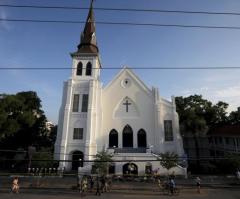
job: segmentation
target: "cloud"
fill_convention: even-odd
[[[231,86],[233,87],[224,88],[216,91],[216,96],[220,98],[223,97],[227,98],[238,97],[240,98],[240,86]]]
[[[215,87],[214,86],[210,87],[192,88],[186,88],[181,91],[180,92],[181,95],[185,96],[185,97],[190,95],[199,94],[203,96],[203,98],[207,99],[215,103],[219,101],[223,101],[228,103],[229,104],[228,113],[237,109],[237,107],[240,107],[240,85],[235,85],[235,86]]]
[[[187,89],[183,89],[185,90],[180,91],[181,95],[183,95],[185,97],[190,95],[193,94],[193,90]]]

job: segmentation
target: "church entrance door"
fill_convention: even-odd
[[[74,171],[78,170],[78,167],[83,167],[84,154],[80,151],[74,151],[72,154],[72,170],[76,170]]]
[[[132,163],[126,163],[128,164],[124,164],[123,167],[123,174],[128,175],[138,175],[138,168],[136,164]]]
[[[122,146],[125,147],[133,147],[133,133],[132,128],[128,125],[126,125],[123,130],[122,139],[122,144],[123,142]]]
[[[138,147],[142,148],[146,148],[146,144],[147,146],[146,141],[146,132],[142,129],[141,128],[138,132]]]

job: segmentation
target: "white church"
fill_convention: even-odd
[[[157,153],[174,152],[181,156],[184,154],[181,136],[179,132],[179,121],[174,97],[169,101],[160,97],[158,88],[149,88],[131,69],[124,67],[118,73],[105,87],[100,80],[100,73],[102,67],[99,56],[99,50],[97,44],[93,8],[91,3],[84,30],[81,35],[81,40],[77,51],[71,54],[72,58],[72,73],[70,79],[64,82],[62,100],[59,115],[57,139],[55,145],[55,160],[63,160],[59,165],[67,171],[74,170],[91,172],[91,162],[99,151],[106,150],[113,155],[113,159],[117,161],[109,167],[109,173],[116,174],[128,174],[131,163],[131,172],[138,175],[142,175],[152,170],[157,170],[162,174],[167,173],[166,169],[162,168],[157,160]],[[180,166],[172,168],[176,174],[184,174],[185,169]]]

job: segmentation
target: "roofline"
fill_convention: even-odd
[[[128,72],[136,81],[142,88],[144,91],[148,93],[148,95],[152,95],[152,93],[150,89],[148,87],[131,69],[125,66],[113,77],[113,79],[102,89],[104,90],[108,89],[110,86],[111,85],[113,84],[124,71]]]

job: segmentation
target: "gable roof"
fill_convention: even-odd
[[[132,70],[126,66],[124,66],[123,69],[120,70],[114,77],[103,89],[104,90],[106,90],[112,86],[110,85],[113,85],[125,72],[135,81],[138,86],[139,84],[139,87],[149,95],[152,95],[151,89],[149,89],[146,85]]]

